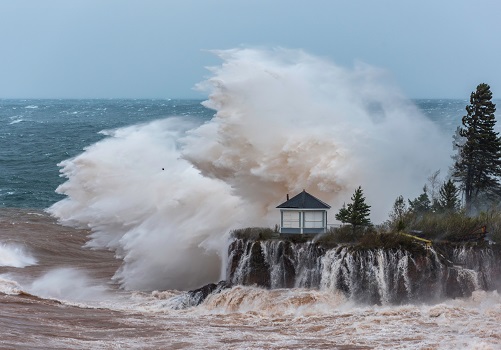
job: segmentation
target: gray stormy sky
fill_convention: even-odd
[[[0,0],[0,98],[163,98],[204,97],[192,87],[210,74],[203,67],[218,64],[218,60],[205,50],[241,47],[273,47],[299,48],[315,55],[325,57],[342,66],[352,67],[355,62],[360,61],[388,70],[405,94],[412,98],[467,98],[480,81],[490,84],[495,98],[501,97],[501,0],[431,0],[414,1],[392,0],[367,1],[314,0],[82,0]]]

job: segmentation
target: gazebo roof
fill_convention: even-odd
[[[302,192],[283,203],[276,207],[279,208],[304,209],[330,209],[330,205],[327,204],[310,194],[304,190]]]

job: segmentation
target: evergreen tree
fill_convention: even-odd
[[[367,226],[372,225],[369,218],[370,212],[370,206],[365,203],[365,198],[362,190],[360,185],[351,198],[352,202],[347,205],[343,204],[343,206],[335,217],[338,220],[344,223],[348,223],[352,225],[354,231],[359,226]]]
[[[453,165],[451,168],[451,173],[454,173],[455,165],[456,163],[460,163],[462,162],[461,153],[460,151],[466,142],[466,138],[460,135],[462,127],[458,126],[453,136],[452,147],[453,145],[453,151],[455,152],[451,157],[453,160]]]
[[[446,182],[444,182],[439,191],[439,195],[437,209],[441,211],[455,211],[459,209],[459,199],[458,195],[459,191],[452,180],[450,179]]]
[[[390,221],[389,223],[391,227],[397,231],[401,231],[405,229],[406,225],[406,217],[408,212],[404,198],[401,194],[396,199],[394,203],[392,211],[390,213]]]
[[[416,214],[423,214],[431,210],[431,204],[427,191],[427,187],[426,184],[423,188],[423,193],[413,200],[409,200],[409,207],[410,211]]]
[[[344,202],[343,205],[339,211],[338,214],[335,215],[335,218],[343,223],[347,223],[350,221],[351,215],[350,211],[346,208],[346,204]]]
[[[501,142],[498,133],[494,131],[495,121],[495,105],[492,101],[492,94],[488,84],[479,84],[475,91],[471,93],[470,104],[466,107],[467,115],[462,118],[462,126],[459,131],[459,135],[465,140],[463,144],[456,144],[458,151],[453,171],[453,178],[460,183],[460,189],[463,193],[467,211],[471,211],[473,204],[478,204],[479,197],[483,196],[493,199],[501,194],[501,186],[497,177],[501,174]]]

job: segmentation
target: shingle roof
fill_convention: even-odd
[[[285,208],[306,209],[330,209],[330,205],[327,204],[310,194],[304,190],[302,192],[283,203],[276,207],[279,208]]]

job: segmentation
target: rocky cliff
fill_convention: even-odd
[[[233,240],[229,247],[226,285],[255,285],[267,288],[313,288],[336,291],[341,291],[351,300],[364,303],[392,304],[436,301],[441,299],[469,296],[476,289],[486,290],[501,289],[501,251],[499,247],[482,244],[442,244],[427,248],[411,250],[402,248],[390,249],[370,249],[347,245],[329,246],[311,242],[303,243],[294,243],[287,240],[255,240],[242,238]]]

